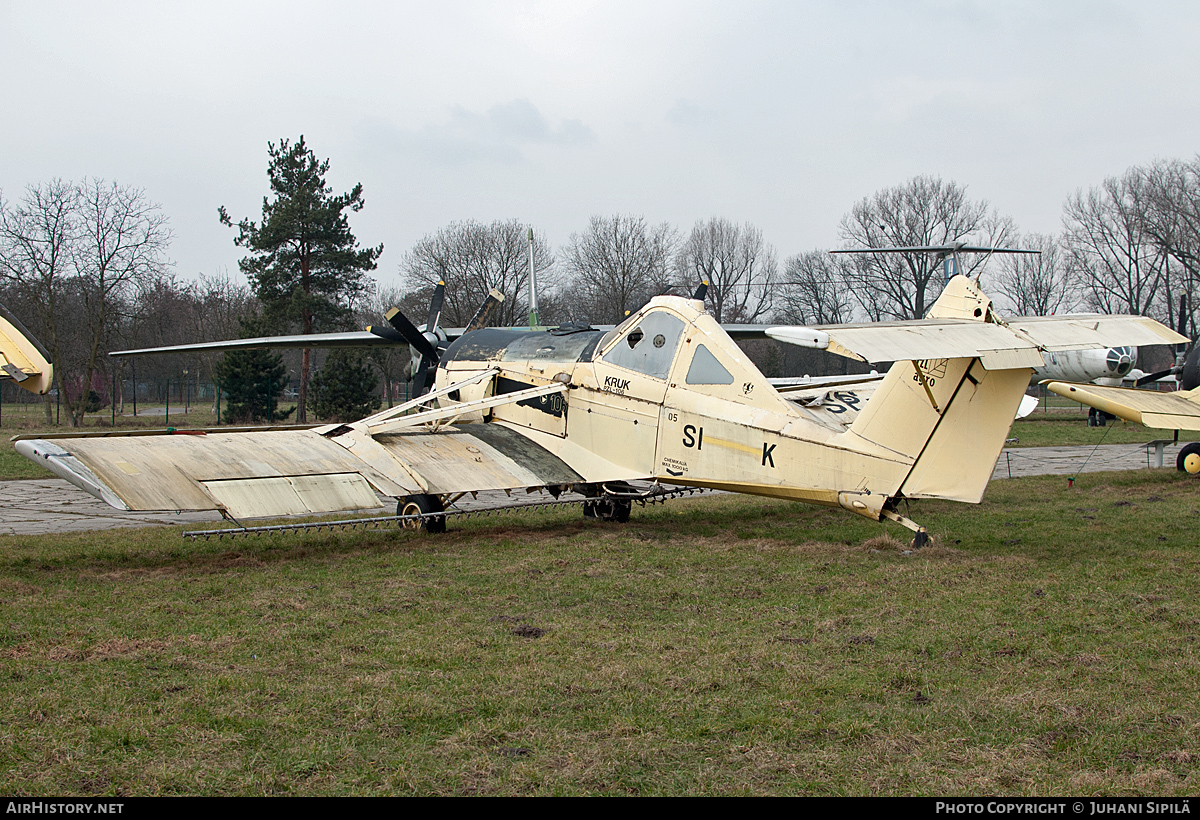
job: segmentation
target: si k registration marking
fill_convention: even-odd
[[[692,425],[685,425],[683,433],[683,445],[687,448],[703,449],[705,441],[703,426],[698,428]],[[737,442],[709,436],[707,441],[710,445],[738,451],[758,456],[760,452],[757,448]],[[773,454],[777,444],[769,444],[764,441],[761,452],[761,466],[775,467]]]

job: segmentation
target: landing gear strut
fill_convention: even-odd
[[[887,519],[893,521],[902,525],[914,533],[914,537],[912,545],[913,549],[919,549],[929,544],[930,538],[927,529],[908,518],[899,514],[894,510],[885,508],[880,511],[880,519]]]
[[[619,523],[627,523],[631,512],[632,502],[628,499],[602,497],[584,504],[584,517],[605,521],[611,521]]]
[[[589,499],[584,505],[583,511],[584,517],[605,521],[625,523],[629,520],[633,499],[644,495],[626,482],[620,481],[604,485],[596,484],[576,485],[575,489]]]

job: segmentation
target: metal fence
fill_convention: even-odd
[[[114,424],[134,419],[159,420],[166,427],[172,418],[187,419],[189,424],[215,424],[223,421],[229,395],[223,390],[219,404],[215,399],[220,384],[212,381],[181,378],[164,378],[111,380],[105,385],[97,378],[92,384],[93,402],[86,415],[87,423]],[[70,424],[69,411],[63,404],[57,386],[46,396],[33,395],[8,381],[0,382],[0,427],[18,428],[22,427]],[[299,383],[291,380],[284,388],[279,404],[284,408],[298,401]],[[400,403],[411,399],[411,382],[393,382],[392,387],[393,402]],[[387,406],[385,387],[381,386],[381,406]]]

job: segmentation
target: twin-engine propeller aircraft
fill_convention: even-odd
[[[285,429],[48,436],[16,441],[18,451],[117,508],[144,510],[216,510],[236,519],[380,507],[376,493],[399,499],[399,514],[423,514],[427,530],[445,526],[437,515],[464,493],[487,490],[573,490],[596,500],[591,514],[624,521],[637,494],[629,482],[721,489],[838,507],[874,520],[891,520],[913,531],[918,546],[927,540],[926,529],[897,511],[904,499],[935,498],[979,502],[1034,368],[1043,362],[1042,351],[1176,342],[1183,338],[1145,317],[1102,316],[1000,320],[986,295],[966,276],[951,279],[925,320],[834,326],[771,328],[770,337],[871,362],[895,361],[864,405],[847,385],[782,393],[772,386],[696,298],[658,296],[610,331],[572,325],[548,330],[482,328],[465,332],[437,355],[432,392],[354,423]]]
[[[1043,382],[1050,391],[1110,415],[1151,428],[1174,430],[1177,438],[1179,430],[1200,431],[1200,344],[1196,344],[1171,368],[1138,379],[1138,385],[1147,384],[1168,376],[1176,376],[1178,391],[1162,393],[1156,391],[1058,381]],[[1177,457],[1177,469],[1192,474],[1200,474],[1200,442],[1184,444]]]

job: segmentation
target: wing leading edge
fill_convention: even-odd
[[[1076,384],[1061,382],[1044,382],[1047,388],[1052,392],[1134,423],[1157,429],[1166,429],[1200,431],[1200,388],[1189,391],[1166,393],[1129,388]]]

